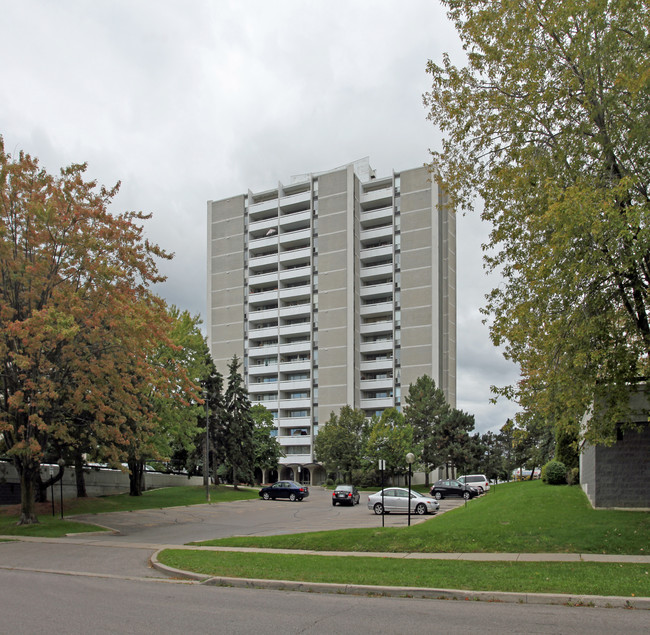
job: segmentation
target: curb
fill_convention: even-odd
[[[475,601],[547,605],[559,605],[650,610],[650,598],[632,598],[619,596],[576,595],[556,594],[479,591],[410,587],[395,587],[312,582],[215,576],[176,569],[163,564],[158,559],[158,554],[165,549],[159,549],[151,556],[150,561],[152,567],[172,577],[197,581],[206,586],[228,586],[240,588],[258,588],[299,592],[411,598],[446,600]]]

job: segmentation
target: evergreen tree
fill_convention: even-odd
[[[243,378],[239,372],[240,362],[235,354],[228,367],[229,372],[224,404],[225,408],[223,413],[224,431],[225,464],[227,473],[231,476],[235,489],[239,482],[253,483],[253,468],[255,460],[253,437],[254,425],[248,393],[243,383]]]
[[[410,385],[408,393],[405,398],[406,405],[404,411],[405,421],[413,427],[414,442],[422,448],[422,460],[424,464],[425,476],[425,485],[429,485],[429,472],[445,461],[445,457],[441,457],[440,448],[442,443],[441,436],[441,422],[449,414],[450,408],[443,391],[437,387],[434,380],[426,374],[417,379],[415,383]]]

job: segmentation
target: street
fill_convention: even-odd
[[[1,632],[34,635],[62,632],[71,635],[94,633],[120,634],[191,633],[263,634],[396,633],[567,634],[624,633],[628,635],[645,634],[648,630],[648,612],[640,611],[577,607],[363,597],[343,595],[295,593],[267,590],[212,587],[177,581],[129,580],[0,570],[0,584],[3,609]]]

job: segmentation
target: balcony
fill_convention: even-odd
[[[310,398],[290,399],[286,399],[280,398],[279,405],[280,409],[296,409],[309,410],[312,404]]]
[[[391,396],[391,398],[384,398],[360,399],[360,408],[366,410],[381,410],[395,406],[394,405],[394,400]]]
[[[284,231],[291,231],[292,229],[296,229],[310,227],[312,213],[310,209],[289,214],[283,214],[280,218],[280,228]]]
[[[367,243],[371,243],[385,239],[392,243],[393,231],[393,224],[382,227],[369,229],[360,231],[360,238],[362,247],[365,247]]]
[[[289,213],[301,211],[310,206],[311,200],[311,190],[306,190],[306,191],[286,196],[280,197],[279,204],[282,213]]]
[[[311,229],[309,228],[288,232],[281,234],[279,239],[282,250],[300,248],[305,247],[309,247],[311,243]]]
[[[271,327],[249,329],[248,337],[250,344],[250,346],[254,346],[254,342],[257,340],[267,340],[273,338],[277,338],[278,332],[278,326],[273,326]]]
[[[387,302],[389,301],[379,303],[362,305],[360,308],[360,316],[367,316],[390,315],[392,319],[393,309],[393,301]]]
[[[390,219],[392,223],[393,215],[393,209],[392,204],[389,206],[371,210],[372,211],[362,211],[360,217],[360,221],[362,229],[367,229],[378,224],[384,224]]]
[[[299,353],[307,352],[311,351],[311,341],[307,339],[307,341],[291,343],[286,343],[280,344],[280,348],[279,351],[281,355],[289,355]]]
[[[297,359],[296,360],[286,361],[281,361],[279,367],[280,372],[284,373],[291,372],[296,372],[303,371],[307,372],[311,370],[311,359]],[[392,362],[391,365],[392,368]]]
[[[392,390],[394,386],[394,380],[391,376],[391,378],[379,379],[362,379],[360,382],[360,389],[366,391]]]
[[[271,197],[267,200],[254,203],[249,203],[248,210],[249,216],[252,220],[256,217],[262,216],[272,210],[275,210],[277,215],[278,201],[277,197]]]
[[[391,263],[374,266],[361,267],[360,272],[360,279],[365,282],[370,282],[374,279],[383,279],[393,275],[393,264],[391,260]]]
[[[249,358],[254,359],[252,358],[268,357],[277,354],[278,346],[277,344],[273,345],[249,347],[248,354]]]
[[[386,244],[381,246],[364,248],[360,252],[360,259],[362,264],[366,265],[370,264],[374,261],[383,260],[388,258],[392,258],[393,252],[393,244]]]
[[[262,250],[269,251],[271,247],[277,247],[278,241],[278,235],[272,235],[270,236],[264,236],[257,238],[250,238],[248,245],[249,253],[253,256],[256,250]]]
[[[360,327],[360,334],[362,335],[384,333],[393,333],[393,324],[394,324],[392,320],[384,320],[382,321],[367,323],[362,323]]]
[[[384,282],[380,284],[363,285],[360,290],[360,297],[366,299],[379,298],[389,296],[393,293],[393,281],[388,282]]]
[[[381,207],[392,206],[393,202],[393,194],[392,183],[388,183],[386,187],[379,189],[374,189],[371,191],[362,191],[360,198],[361,206],[363,210],[373,210]]]
[[[361,361],[360,364],[360,372],[379,371],[392,371],[393,367],[393,360],[391,356],[390,358],[386,358],[373,360]]]
[[[254,307],[271,303],[277,302],[278,298],[278,292],[277,288],[272,290],[264,291],[256,292],[258,293],[252,292],[249,288],[248,301],[252,309],[254,311]]]
[[[284,265],[291,264],[300,264],[304,266],[310,266],[311,262],[311,247],[307,246],[292,250],[282,251],[280,252],[279,257],[280,262]]]
[[[250,272],[249,277],[248,281],[249,287],[260,286],[268,286],[274,283],[277,288],[278,284],[278,273],[276,268],[274,271],[259,273]]]
[[[256,364],[253,363],[249,365],[248,369],[248,373],[249,377],[261,375],[267,375],[271,373],[277,373],[279,369],[278,365],[276,360],[276,362],[272,362]]]
[[[250,256],[249,258],[248,265],[250,269],[259,268],[270,268],[277,265],[278,260],[278,256],[277,252],[272,254],[265,255],[259,256]]]
[[[308,283],[307,285],[302,285],[291,287],[285,287],[280,290],[280,299],[284,301],[289,300],[293,300],[300,299],[309,300],[311,293],[311,287]]]
[[[303,379],[301,380],[281,380],[279,384],[279,391],[301,391],[307,390],[308,392],[311,388],[311,379]]]
[[[301,316],[311,316],[311,302],[306,302],[304,303],[284,306],[280,308],[279,314],[281,318],[289,318]]]
[[[287,336],[303,334],[311,334],[311,324],[310,320],[306,320],[308,321],[295,324],[280,326],[279,330],[280,336]]]
[[[284,282],[289,281],[295,279],[304,279],[308,281],[311,279],[311,266],[308,265],[304,266],[300,266],[287,269],[282,269],[280,272],[280,280]]]
[[[393,348],[393,342],[392,338],[387,340],[380,340],[372,342],[362,342],[360,345],[360,351],[362,354],[379,353],[388,352],[392,352]]]

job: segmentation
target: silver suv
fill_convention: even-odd
[[[489,491],[490,487],[489,482],[485,475],[479,475],[466,475],[458,477],[457,480],[462,483],[469,485],[479,490],[479,493],[483,493]]]

